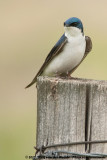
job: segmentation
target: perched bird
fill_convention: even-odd
[[[26,88],[30,87],[32,85],[37,81],[37,77],[41,75],[45,76],[58,77],[56,76],[63,77],[69,77],[70,75],[79,65],[91,50],[92,48],[92,43],[90,37],[84,35],[83,26],[81,20],[75,17],[71,17],[73,18],[70,18],[64,22],[64,28],[65,32],[64,33],[59,40],[52,49],[46,58],[45,61],[36,75],[30,84],[26,86]]]

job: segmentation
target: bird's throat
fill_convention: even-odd
[[[65,32],[65,36],[68,38],[72,37],[76,37],[81,35],[82,37],[82,33],[80,29],[75,27],[64,27]]]

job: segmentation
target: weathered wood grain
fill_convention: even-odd
[[[90,106],[91,118],[90,135],[90,140],[107,140],[107,85],[97,84],[91,84],[90,87],[90,92],[91,90],[90,95],[91,93],[90,102]],[[89,152],[94,153],[106,153],[107,155],[107,143],[103,144],[91,144],[89,150]]]
[[[78,141],[97,140],[102,140],[107,139],[107,81],[100,81],[80,79],[66,79],[39,77],[37,83],[37,140],[37,147],[48,144],[48,145],[62,143],[66,143]],[[88,145],[77,145],[66,147],[58,147],[54,149],[60,150],[65,150],[75,152],[83,153],[87,152],[107,153],[107,144],[92,144]]]

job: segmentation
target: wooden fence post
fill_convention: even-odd
[[[100,81],[81,79],[72,79],[68,80],[66,79],[39,77],[37,83],[37,135],[36,146],[39,147],[48,143],[48,145],[62,143],[66,143],[82,141],[101,140],[107,140],[107,81]],[[103,144],[85,144],[77,145],[62,147],[53,148],[51,149],[63,150],[81,153],[103,153],[107,154],[107,144],[105,143]]]

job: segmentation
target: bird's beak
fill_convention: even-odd
[[[64,27],[70,27],[69,24],[68,24],[64,22]]]

